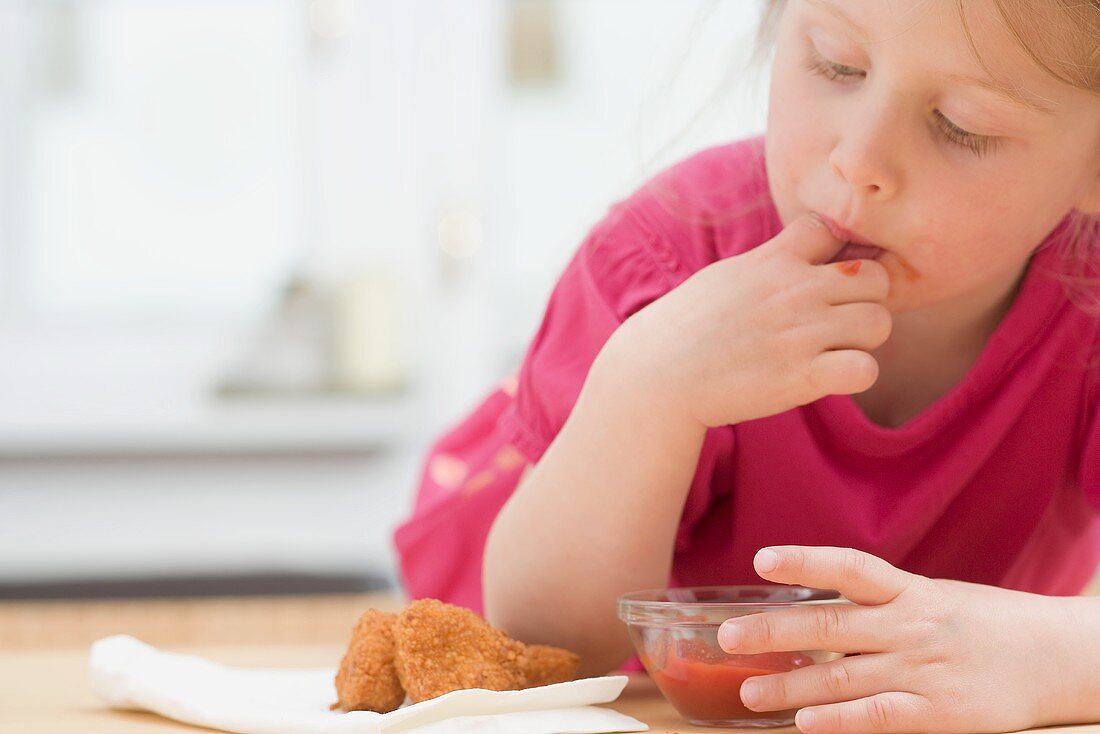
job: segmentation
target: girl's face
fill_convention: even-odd
[[[1073,207],[1089,213],[1100,210],[1100,98],[1050,77],[1028,57],[1001,25],[993,0],[966,2],[967,16],[980,57],[972,53],[954,0],[788,0],[781,18],[772,80],[766,150],[771,190],[784,225],[807,211],[816,211],[885,251],[880,261],[889,270],[892,286],[889,307],[896,312],[1006,291],[1025,268],[1030,254]]]

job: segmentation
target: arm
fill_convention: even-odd
[[[540,462],[527,474],[496,520],[486,546],[483,580],[487,618],[520,639],[554,644],[572,649],[582,656],[581,675],[603,674],[630,656],[632,647],[616,614],[615,597],[628,591],[667,585],[675,534],[706,430],[698,421],[662,405],[645,385],[623,383],[624,373],[608,368],[615,338],[594,364],[571,416]]]
[[[707,429],[775,414],[831,394],[849,394],[867,389],[877,377],[877,365],[868,353],[888,338],[891,317],[881,304],[889,293],[889,278],[882,266],[868,260],[856,276],[834,266],[819,266],[843,247],[818,218],[802,217],[769,242],[744,255],[715,262],[625,321],[612,335],[594,361],[570,415],[534,470],[524,479],[496,519],[486,545],[482,578],[487,618],[522,640],[571,648],[582,657],[581,674],[603,673],[628,658],[631,648],[613,602],[623,592],[667,585],[677,528]]]

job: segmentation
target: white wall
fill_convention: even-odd
[[[22,284],[48,290],[0,311],[0,435],[29,450],[0,453],[0,579],[297,566],[344,571],[358,566],[392,570],[390,531],[409,505],[426,442],[465,412],[521,355],[561,266],[607,207],[669,162],[705,145],[742,136],[762,126],[763,89],[745,69],[757,3],[696,0],[560,0],[557,4],[564,64],[561,80],[549,89],[510,90],[504,71],[507,0],[236,0],[224,11],[214,2],[94,0],[95,22],[152,13],[159,36],[123,38],[133,61],[156,38],[172,43],[171,21],[189,41],[222,12],[245,13],[269,5],[267,36],[281,51],[256,51],[246,66],[269,95],[249,109],[284,105],[267,123],[241,107],[202,108],[196,135],[167,123],[202,101],[209,68],[174,66],[177,81],[143,89],[117,67],[110,93],[92,86],[76,107],[20,110],[38,139],[79,141],[116,132],[126,110],[146,121],[140,147],[123,137],[110,142],[121,150],[174,154],[177,167],[148,164],[144,176],[163,172],[165,192],[183,185],[181,151],[214,139],[210,122],[221,118],[242,147],[226,147],[225,174],[208,169],[219,206],[237,201],[223,176],[271,175],[280,204],[232,220],[256,225],[226,240],[192,235],[193,245],[181,253],[178,232],[148,239],[147,251],[132,251],[135,227],[112,222],[134,189],[108,187],[113,179],[90,168],[68,183],[69,204],[86,189],[105,201],[96,229],[54,230],[47,241],[27,227],[0,240],[1,255],[20,254]],[[393,414],[353,401],[349,412],[278,402],[224,432],[226,409],[210,392],[295,263],[323,284],[334,285],[362,271],[383,272],[399,286],[396,317],[412,386]],[[206,430],[208,449],[220,434],[269,446],[238,457],[215,450],[155,456],[149,447],[174,436],[193,442]],[[369,436],[349,452],[318,451],[318,434],[342,445],[362,434],[393,429],[388,452],[368,456]],[[474,256],[458,260],[441,254],[440,221],[463,225]],[[203,199],[197,195],[165,198],[181,207],[170,214],[202,233]],[[93,455],[126,430],[146,431],[132,455]],[[46,147],[30,175],[65,173],[71,160]],[[308,34],[309,17],[322,4],[332,37]],[[26,270],[44,250],[55,258],[45,280]],[[101,45],[105,35],[78,48],[116,58],[120,49]],[[99,142],[77,159],[110,167]],[[27,211],[49,212],[50,200],[38,200]],[[683,129],[701,108],[707,111],[700,124]],[[11,80],[0,99],[16,99]],[[190,7],[205,18],[185,23]],[[270,423],[286,426],[272,439]]]

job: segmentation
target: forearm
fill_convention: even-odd
[[[522,640],[568,647],[582,655],[582,674],[601,674],[621,663],[630,653],[630,644],[615,609],[615,597],[630,590],[665,586],[668,580],[676,531],[705,434],[704,426],[668,408],[647,386],[626,384],[624,375],[597,358],[572,413],[561,432],[500,513],[490,533],[485,552],[483,581],[487,618]]]

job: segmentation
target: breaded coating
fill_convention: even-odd
[[[398,617],[394,630],[398,676],[413,703],[433,698],[455,690],[473,688],[501,691],[521,689],[527,684],[524,670],[526,663],[525,646],[492,627],[473,611],[431,599],[411,603]]]
[[[364,710],[387,713],[400,707],[407,696],[415,704],[459,689],[516,690],[567,681],[575,678],[580,658],[570,651],[543,645],[527,646],[506,636],[472,611],[431,599],[413,602],[399,615],[371,609],[363,614],[354,627],[351,640],[336,677],[337,703],[331,707],[347,711]]]
[[[387,713],[400,707],[405,698],[405,692],[399,681],[394,660],[395,652],[394,629],[398,615],[371,609],[363,614],[354,626],[352,637],[335,679],[338,702],[331,707],[347,711],[364,710]]]
[[[523,667],[526,679],[526,688],[534,687],[570,681],[575,679],[580,660],[579,656],[568,650],[545,645],[527,645],[525,663]]]

